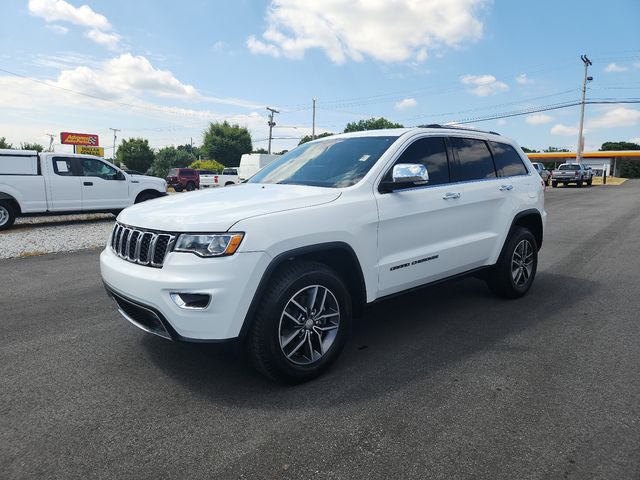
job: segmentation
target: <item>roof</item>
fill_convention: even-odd
[[[405,134],[412,133],[428,133],[436,135],[455,135],[457,134],[481,136],[483,138],[491,137],[498,141],[507,141],[506,137],[501,137],[498,133],[454,126],[440,126],[434,127],[428,126],[426,127],[398,128],[360,131],[344,133],[334,135],[334,137],[357,137],[380,136],[388,136],[399,137]],[[314,141],[323,140],[331,137],[323,137]]]
[[[623,151],[619,150],[620,151],[607,151],[585,152],[581,153],[583,158],[602,158],[625,157],[640,157],[640,150],[632,151],[634,150],[627,150]],[[527,153],[527,156],[531,159],[565,159],[576,158],[576,152],[545,152],[543,153]]]

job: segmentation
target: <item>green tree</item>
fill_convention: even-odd
[[[203,133],[203,142],[202,151],[205,157],[215,159],[227,167],[235,167],[239,166],[241,155],[252,152],[252,141],[250,133],[246,127],[242,127],[236,124],[230,124],[226,121],[223,122],[212,122],[209,126]]]
[[[377,118],[372,118],[365,120],[360,120],[357,122],[351,122],[347,124],[344,130],[344,133],[369,130],[381,129],[400,128],[405,127],[401,124],[392,122],[383,117]]]
[[[6,141],[6,137],[0,137],[0,149],[12,149],[13,147],[14,146]]]
[[[20,148],[22,150],[34,150],[38,152],[42,152],[44,150],[44,146],[41,145],[37,143],[22,142]]]
[[[198,170],[211,170],[216,172],[221,173],[224,168],[224,165],[214,160],[196,160],[190,164],[189,167]]]
[[[166,177],[170,169],[174,167],[182,168],[187,166],[196,160],[196,157],[186,150],[184,149],[179,149],[173,146],[160,149],[155,155],[155,158],[151,167],[152,172],[155,176]]]
[[[530,149],[526,147],[521,147],[524,152],[527,153],[540,153],[536,150]]]
[[[624,150],[640,150],[640,145],[636,143],[621,141],[616,142],[606,142],[601,145],[600,151]]]
[[[261,154],[268,154],[268,151],[264,148],[258,148],[254,150],[250,153]]]
[[[298,145],[301,145],[308,142],[312,140],[312,139],[311,135],[306,135],[300,140]],[[323,133],[316,135],[316,139],[321,138],[327,137],[333,135],[333,133],[329,132],[323,132]]]
[[[183,145],[179,145],[175,148],[180,151],[184,151],[192,154],[196,159],[200,158],[201,154],[202,154],[201,149],[201,148],[197,146],[193,146],[190,144],[185,144]]]
[[[126,165],[127,168],[145,173],[151,166],[154,160],[154,154],[150,147],[147,139],[139,138],[130,138],[127,140],[123,140],[117,150],[116,158],[119,165]]]
[[[569,150],[564,148],[560,148],[551,146],[547,147],[549,148],[542,150],[546,153],[565,152],[569,152]]]
[[[620,171],[620,176],[624,178],[640,178],[640,161],[636,158],[625,158],[623,157],[618,159],[618,163]],[[622,141],[616,142],[607,142],[603,143],[600,149],[601,151],[624,150],[640,150],[640,145],[635,143]]]

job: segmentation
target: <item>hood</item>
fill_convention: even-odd
[[[171,195],[137,204],[122,211],[118,218],[119,222],[132,226],[153,230],[183,232],[223,232],[239,221],[251,217],[313,206],[334,201],[342,194],[336,189],[306,186],[261,184],[241,184],[236,186],[224,187]]]
[[[164,182],[166,181],[162,178],[153,176],[145,175],[135,175],[129,174],[129,179],[132,181],[138,181],[141,183],[145,183],[154,182],[152,183],[160,182]]]

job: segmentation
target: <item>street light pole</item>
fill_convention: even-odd
[[[580,57],[584,64],[584,77],[582,90],[581,105],[580,117],[579,126],[578,143],[577,148],[576,159],[577,163],[582,163],[583,143],[583,134],[584,116],[585,106],[586,88],[587,82],[592,80],[594,78],[588,76],[588,67],[592,65],[592,63],[585,54]]]
[[[315,130],[316,110],[316,98],[313,98],[312,107],[313,112],[312,115],[312,140],[316,139],[315,138]]]
[[[268,150],[268,153],[271,154],[272,131],[273,127],[277,124],[274,121],[274,115],[275,113],[279,113],[279,111],[275,109],[270,107],[266,107],[267,110],[270,111],[268,124],[269,128]]]
[[[116,155],[116,146],[117,132],[121,131],[120,129],[112,128],[110,127],[109,129],[113,131],[113,147],[112,158],[114,161],[115,163]]]

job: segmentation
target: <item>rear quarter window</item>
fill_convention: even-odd
[[[517,152],[515,148],[508,144],[496,142],[489,142],[493,151],[496,170],[499,177],[505,177],[521,175],[526,175],[528,172],[520,156]]]

